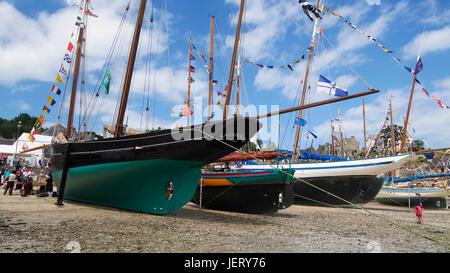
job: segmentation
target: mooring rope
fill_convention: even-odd
[[[273,169],[277,170],[295,178],[295,181],[299,181],[327,194],[336,198],[356,208],[358,208],[372,216],[379,218],[396,226],[406,231],[421,237],[430,241],[440,246],[450,249],[449,245],[438,240],[419,231],[417,231],[397,223],[389,218],[385,216],[379,215],[370,211],[358,204],[354,204],[332,193],[327,191],[300,178],[296,178],[292,175],[288,173],[283,170],[263,162],[261,163]],[[253,158],[254,160],[259,161],[259,159],[253,156],[246,152],[236,148],[229,144],[203,131],[201,131],[204,134],[219,142],[236,150]],[[200,130],[194,128],[193,130]],[[334,206],[330,204],[326,205]]]

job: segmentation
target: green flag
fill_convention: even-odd
[[[105,87],[105,95],[108,95],[109,93],[111,78],[110,72],[109,68],[107,68],[105,74],[105,75],[101,84],[101,85]]]

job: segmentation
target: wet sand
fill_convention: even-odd
[[[169,215],[159,216],[66,201],[63,207],[55,206],[56,198],[39,198],[34,195],[25,198],[16,193],[12,196],[3,195],[3,190],[0,195],[0,253],[64,253],[74,251],[78,252],[139,253],[309,253],[355,253],[378,252],[397,253],[448,252],[450,239],[450,210],[424,210],[425,225],[418,224],[413,210],[406,207],[389,206],[371,202],[363,206],[371,212],[396,222],[408,231],[359,209],[338,208],[294,205],[271,215],[256,215],[200,209],[191,203]],[[413,232],[419,232],[446,245],[442,246]]]

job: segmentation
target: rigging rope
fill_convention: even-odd
[[[292,175],[288,173],[283,170],[273,166],[260,160],[246,152],[236,148],[229,144],[199,129],[193,128],[194,131],[198,131],[217,141],[238,151],[251,157],[255,160],[273,169],[277,170],[295,178],[294,183],[301,182],[306,184],[311,187],[323,192],[337,199],[346,203],[355,208],[358,208],[372,216],[379,218],[396,226],[408,232],[426,239],[436,244],[444,247],[450,249],[449,245],[442,242],[430,236],[397,223],[389,218],[372,212],[358,204],[354,204],[330,192],[323,189],[300,178],[296,178]],[[332,206],[330,203],[326,205]]]

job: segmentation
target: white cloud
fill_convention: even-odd
[[[79,1],[65,1],[69,6],[56,11],[50,14],[43,12],[39,13],[35,19],[27,17],[10,4],[6,2],[0,2],[0,26],[0,60],[0,85],[13,85],[22,80],[54,81],[68,44],[71,39],[70,36],[75,27],[74,23],[79,11],[78,7]],[[99,18],[89,17],[89,24],[87,32],[87,56],[89,60],[87,70],[92,71],[102,67],[112,43],[121,20],[126,4],[115,1],[100,0],[95,2],[95,13]],[[123,27],[124,36],[119,40],[114,57],[118,58],[126,56],[134,23],[129,15]],[[163,52],[167,47],[167,40],[163,34],[162,24],[155,24],[153,35],[153,52]],[[141,47],[147,46],[148,41],[145,25],[141,37]],[[75,42],[77,37],[73,37],[71,42]]]
[[[418,35],[411,41],[402,48],[402,52],[404,53],[404,57],[408,58],[412,58],[416,56],[420,50],[422,56],[428,53],[446,50],[450,48],[450,24],[441,29],[429,31],[422,33]]]

